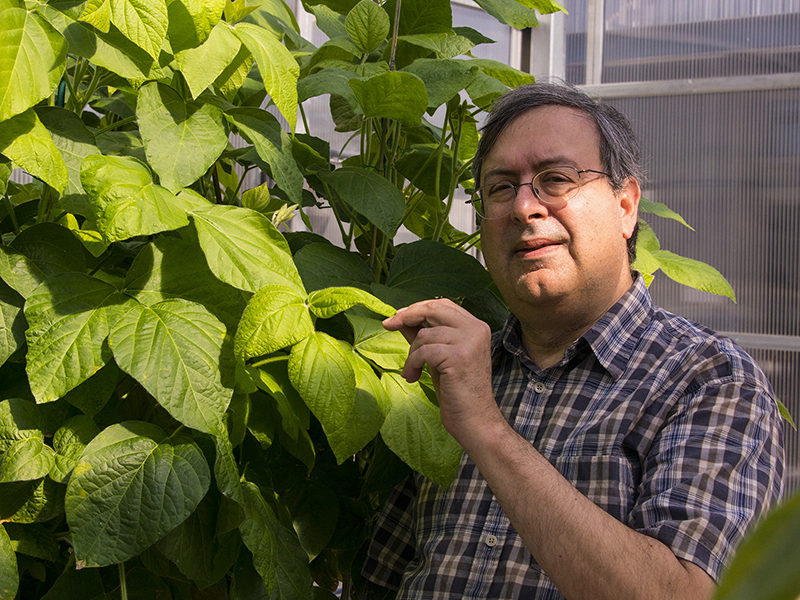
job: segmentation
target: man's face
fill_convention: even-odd
[[[606,176],[587,173],[582,176],[586,182],[568,202],[553,206],[540,203],[528,185],[520,188],[509,215],[498,219],[484,219],[481,224],[482,250],[490,273],[512,311],[525,322],[527,313],[534,318],[544,308],[566,310],[593,319],[598,318],[630,288],[631,280],[625,240],[632,235],[637,219],[639,188],[633,180],[615,195]],[[562,106],[546,106],[533,109],[516,118],[499,136],[484,161],[480,186],[503,180],[518,184],[530,182],[537,173],[549,167],[568,165],[579,169],[604,170],[600,159],[598,134],[591,119],[580,111]]]

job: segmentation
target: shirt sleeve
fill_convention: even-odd
[[[643,466],[643,478],[631,518],[631,525],[636,529],[659,540],[671,548],[676,556],[700,566],[716,581],[736,547],[752,524],[779,498],[782,491],[784,460],[782,419],[770,388],[732,377],[728,381],[706,384],[686,394],[664,428],[656,438]]]
[[[412,473],[403,482],[394,488],[377,520],[362,572],[365,579],[394,591],[398,590],[407,565],[412,561],[416,553],[416,547],[413,529],[413,501],[416,495],[416,485]]]

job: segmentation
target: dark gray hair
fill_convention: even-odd
[[[580,110],[590,117],[594,123],[600,140],[599,152],[603,169],[609,174],[610,184],[615,193],[619,192],[630,178],[643,184],[644,174],[641,159],[639,142],[627,118],[615,108],[592,97],[566,83],[542,82],[517,87],[498,99],[492,107],[489,118],[482,129],[482,134],[473,162],[473,171],[477,188],[480,181],[482,163],[494,146],[499,136],[515,119],[531,109],[546,106],[562,106]],[[633,264],[636,254],[635,249],[638,230],[638,223],[632,235],[627,242],[629,262]]]

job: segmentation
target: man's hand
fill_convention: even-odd
[[[486,419],[502,418],[491,389],[491,361],[490,348],[491,332],[489,326],[449,300],[441,299],[420,302],[398,311],[396,315],[384,321],[384,327],[391,331],[400,331],[410,344],[409,354],[401,374],[409,383],[419,380],[424,364],[428,365],[439,400],[442,420],[446,429],[463,445],[465,436],[486,423]]]

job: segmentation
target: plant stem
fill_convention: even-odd
[[[211,174],[214,192],[215,193],[216,203],[220,205],[223,204],[220,185],[219,178],[217,171],[217,163],[215,162],[211,167]]]
[[[7,193],[4,197],[4,201],[6,205],[7,210],[11,219],[15,234],[19,236],[20,230],[14,209],[14,207]]]
[[[438,203],[440,199],[440,184],[441,174],[446,138],[447,128],[451,114],[450,107],[447,106],[446,112],[442,129],[441,137],[439,146],[437,150],[437,158],[435,180],[435,197],[437,204],[437,212],[436,225],[432,239],[434,242],[438,242],[448,216],[446,212],[443,216],[438,209]]]
[[[251,366],[256,368],[272,363],[283,361],[288,361],[290,357],[287,355],[281,355],[279,356],[271,357],[257,362],[252,364]]]
[[[392,71],[395,69],[395,59],[398,37],[401,6],[401,0],[397,0],[392,38],[389,65],[389,70]]]
[[[124,563],[119,563],[118,566],[119,570],[120,586],[121,600],[128,600],[126,576],[124,567]]]
[[[454,167],[452,170],[450,183],[445,213],[442,219],[437,220],[437,228],[434,234],[434,240],[438,241],[446,223],[449,221],[449,215],[451,211],[457,183],[456,169]],[[459,118],[457,129],[451,126],[453,133],[453,144],[452,148],[453,160],[453,167],[457,164],[463,128],[463,118]]]
[[[136,114],[131,116],[121,119],[103,127],[94,132],[95,137],[109,131],[128,124],[137,120]]]
[[[307,119],[302,103],[298,103],[298,105],[305,131],[305,133],[310,135],[310,131]]]

